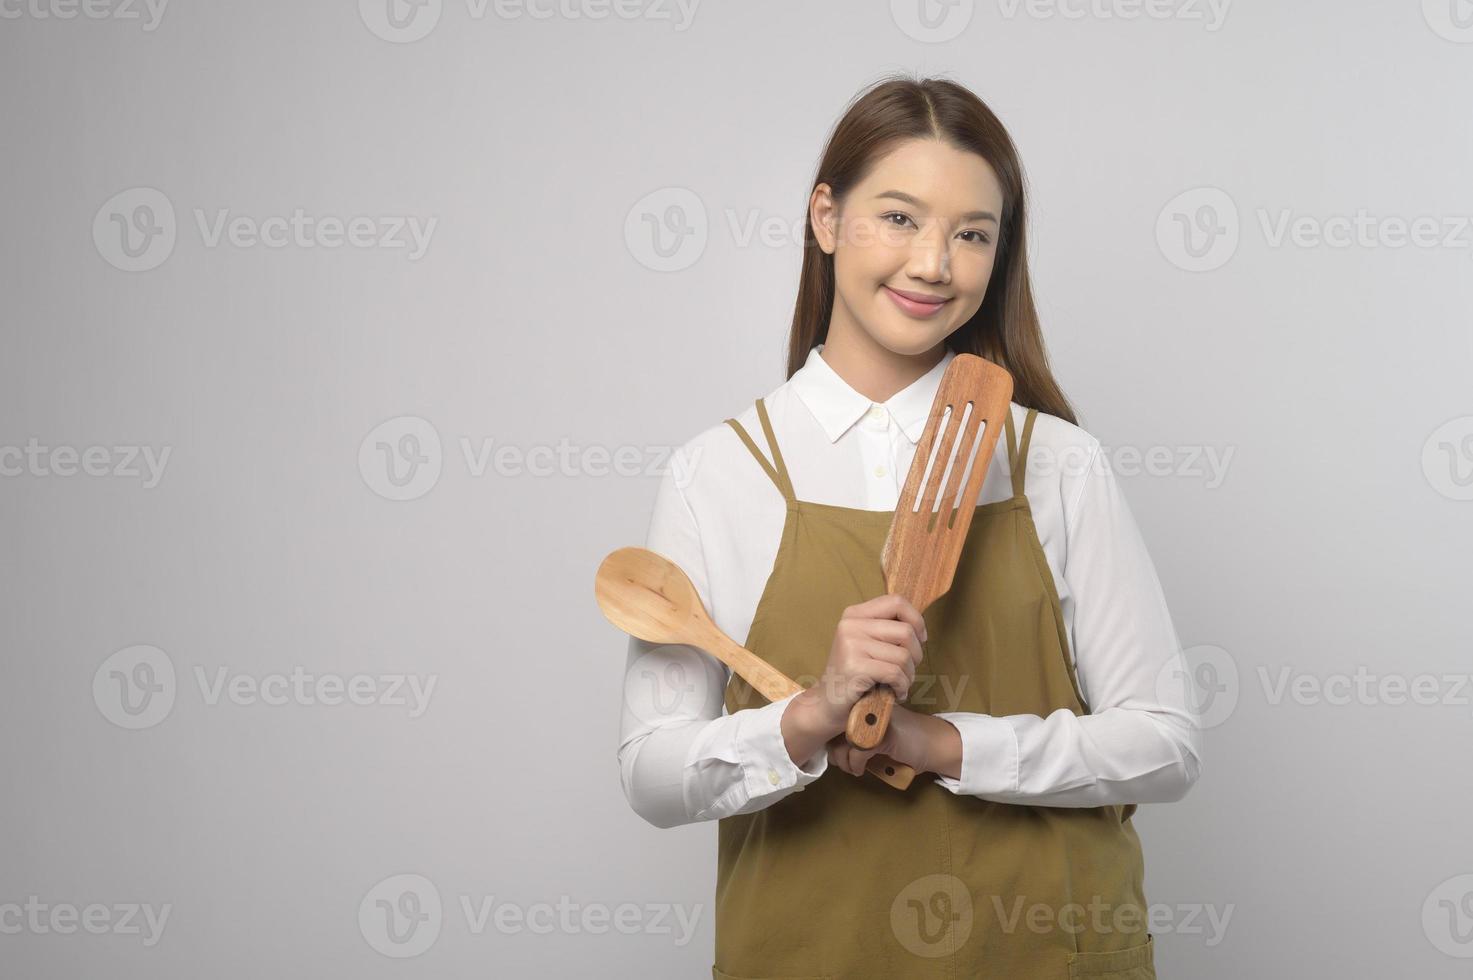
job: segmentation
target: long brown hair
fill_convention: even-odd
[[[828,183],[840,208],[847,193],[869,173],[873,163],[904,139],[934,138],[982,156],[994,170],[1004,193],[996,259],[988,289],[979,310],[944,341],[952,351],[981,355],[1007,369],[1014,377],[1014,402],[1077,423],[1073,409],[1050,371],[1027,268],[1025,178],[1015,147],[1000,120],[973,92],[949,80],[890,75],[855,96],[831,134],[812,184]],[[805,248],[789,343],[787,374],[789,378],[804,364],[811,349],[826,339],[835,291],[834,257],[818,246],[805,205]]]

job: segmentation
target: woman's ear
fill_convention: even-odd
[[[832,194],[832,188],[826,183],[820,183],[814,189],[810,198],[810,220],[815,238],[820,248],[829,255],[834,254],[838,231],[838,209]]]

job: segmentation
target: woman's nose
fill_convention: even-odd
[[[944,243],[924,242],[918,237],[913,244],[910,260],[908,264],[908,272],[917,278],[932,282],[943,282],[949,279],[950,254]]]

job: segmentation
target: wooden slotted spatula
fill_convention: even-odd
[[[771,702],[803,690],[802,686],[750,651],[735,643],[710,619],[693,584],[679,566],[658,553],[643,548],[625,547],[610,553],[601,564],[596,575],[595,593],[600,609],[614,626],[640,639],[661,644],[688,644],[713,654]],[[906,790],[916,774],[913,768],[877,754],[868,761],[867,770],[896,789]]]
[[[882,554],[887,593],[905,596],[922,615],[929,604],[949,590],[985,476],[1010,406],[1014,380],[1008,371],[978,355],[960,353],[955,356],[942,377],[895,512]],[[884,738],[896,699],[893,689],[887,685],[878,685],[863,696],[852,708],[845,731],[849,742],[862,749],[872,748]],[[975,451],[967,483],[958,500],[957,488]]]

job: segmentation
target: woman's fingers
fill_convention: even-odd
[[[898,699],[903,700],[907,697],[914,677],[915,665],[906,657],[902,663],[894,663],[894,651],[898,648],[888,647],[875,653],[866,672],[877,684],[883,684],[892,688]]]
[[[828,753],[829,763],[845,772],[849,772],[848,763],[847,741],[843,736],[831,740],[828,744]]]
[[[885,684],[895,688],[898,696],[908,691],[916,672],[917,662],[905,648],[872,640],[863,649],[869,660],[864,666],[864,673],[877,684]]]
[[[854,747],[843,733],[828,742],[829,763],[852,775],[863,776],[866,772],[869,761],[877,754],[888,754],[893,756],[895,748],[894,736],[888,732],[885,737],[875,748],[865,750]]]
[[[829,762],[851,775],[861,776],[865,773],[869,758],[875,754],[875,750],[861,750],[853,747],[843,735],[829,742]]]
[[[845,608],[836,625],[828,661],[819,681],[822,686],[822,713],[825,726],[836,731],[845,725],[854,703],[878,685],[890,686],[901,701],[907,697],[919,663],[923,658],[924,622],[912,604],[902,596],[888,594]],[[841,764],[846,767],[853,765],[856,760],[845,758]]]
[[[847,608],[843,615],[861,618],[899,620],[909,625],[923,643],[927,638],[925,623],[920,613],[906,597],[895,594],[885,594]]]
[[[882,641],[905,651],[905,655],[918,665],[924,654],[920,640],[914,629],[909,624],[893,620],[872,620],[867,623],[867,633],[871,638]]]

